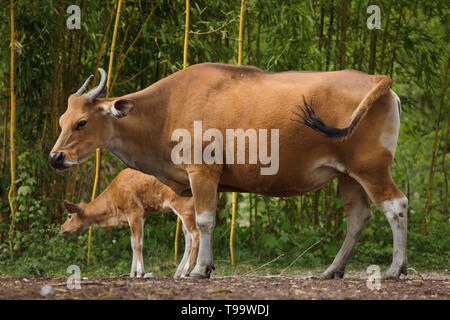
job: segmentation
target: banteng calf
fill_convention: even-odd
[[[122,170],[106,189],[94,200],[87,204],[81,203],[77,205],[65,200],[65,207],[69,213],[67,219],[61,227],[62,236],[73,234],[85,230],[91,226],[105,227],[127,225],[131,227],[131,243],[133,251],[133,257],[130,277],[142,277],[144,269],[142,250],[143,231],[145,220],[150,214],[157,212],[174,212],[180,217],[183,224],[183,230],[185,237],[185,250],[184,255],[175,273],[175,277],[188,276],[195,264],[199,246],[199,234],[196,226],[194,204],[193,197],[182,197],[177,195],[168,187],[161,183],[155,177],[130,169]]]

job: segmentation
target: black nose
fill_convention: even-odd
[[[65,158],[65,154],[62,152],[51,152],[49,157],[49,161],[52,167],[58,169],[65,168],[64,163]]]

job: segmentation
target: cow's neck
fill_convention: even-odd
[[[168,90],[157,83],[149,87],[140,91],[120,97],[133,100],[135,105],[134,109],[125,118],[114,120],[114,128],[115,136],[108,144],[106,148],[120,159],[129,167],[150,174],[156,174],[161,170],[160,165],[160,145],[161,141],[160,137],[164,123],[164,113],[167,108],[168,94]]]

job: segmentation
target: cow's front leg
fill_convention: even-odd
[[[189,174],[190,182],[195,204],[196,222],[199,234],[200,242],[196,265],[190,274],[190,277],[199,278],[209,278],[211,271],[215,269],[213,262],[213,252],[212,248],[213,242],[213,233],[215,222],[217,199],[217,188],[219,179],[219,175],[211,170],[207,172],[196,170],[192,170]]]

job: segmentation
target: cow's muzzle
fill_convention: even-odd
[[[51,152],[49,156],[49,161],[51,166],[56,169],[64,169],[68,167],[64,164],[65,158],[65,154],[62,152]]]

